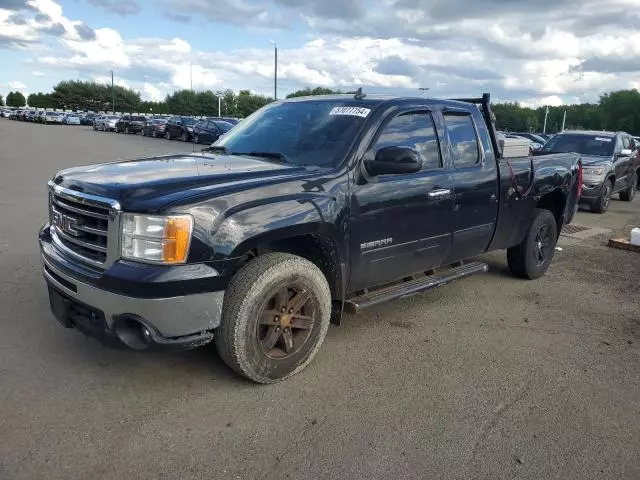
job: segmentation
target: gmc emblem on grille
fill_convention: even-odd
[[[65,233],[76,237],[80,235],[80,231],[78,229],[78,223],[77,219],[62,213],[52,208],[52,223],[60,230]]]

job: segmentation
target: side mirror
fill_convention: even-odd
[[[619,152],[618,156],[622,157],[627,156],[631,156],[633,152],[631,149],[623,149]]]
[[[180,121],[176,121],[176,125],[177,125],[181,126],[182,124],[182,122]]]
[[[418,172],[422,167],[422,161],[418,153],[413,149],[406,147],[397,147],[393,146],[380,149],[376,154],[374,159],[368,159],[363,162],[366,170],[369,175],[374,176],[388,174],[406,174]]]

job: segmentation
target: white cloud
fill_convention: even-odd
[[[609,0],[606,5],[594,0],[540,0],[544,5],[538,6],[525,2],[509,2],[509,8],[497,0],[478,0],[461,10],[461,0],[438,2],[434,0],[383,0],[373,9],[360,9],[355,0],[328,0],[321,4],[310,1],[275,0],[274,8],[267,11],[253,2],[228,2],[230,10],[223,15],[201,0],[188,0],[194,9],[202,8],[208,19],[250,27],[287,25],[302,22],[315,28],[311,40],[296,47],[279,49],[279,91],[284,93],[298,88],[320,86],[345,89],[363,85],[365,90],[414,91],[420,86],[431,87],[433,96],[459,96],[491,91],[496,100],[518,100],[533,104],[560,104],[577,99],[594,102],[603,91],[637,86],[640,69],[640,32],[631,28],[620,28],[620,23],[629,19],[629,7],[639,0]],[[229,51],[204,51],[181,38],[124,38],[116,28],[91,28],[80,20],[69,20],[56,0],[28,0],[32,9],[48,16],[49,20],[36,22],[32,12],[24,11],[19,22],[11,21],[10,12],[0,9],[0,44],[34,51],[33,63],[49,68],[72,69],[86,78],[105,78],[109,84],[108,70],[116,71],[116,81],[140,91],[143,98],[157,100],[177,88],[214,89],[248,89],[270,95],[273,87],[273,49],[265,43],[264,48]],[[59,32],[56,42],[41,42],[44,36]],[[340,19],[339,11],[349,11],[349,19]]]
[[[27,85],[20,81],[15,80],[13,81],[9,81],[7,85],[9,89],[23,90],[27,88]]]
[[[45,76],[45,73],[41,72],[43,71],[36,70],[32,72],[32,75],[37,76]]]

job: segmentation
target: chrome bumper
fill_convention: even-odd
[[[106,291],[78,281],[55,267],[42,256],[43,266],[43,275],[49,284],[67,296],[83,304],[87,305],[103,312],[108,329],[112,329],[114,324],[119,318],[129,316],[139,317],[156,329],[159,334],[168,338],[180,337],[210,331],[218,327],[221,319],[224,291],[220,291],[165,298],[140,298],[130,297]]]

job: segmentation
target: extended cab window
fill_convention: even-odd
[[[631,145],[630,138],[625,136],[623,136],[622,139],[622,149],[631,149]]]
[[[384,128],[376,141],[372,150],[374,155],[382,148],[393,146],[399,146],[412,148],[420,154],[422,161],[422,170],[428,170],[440,168],[442,165],[438,142],[432,117],[430,113],[426,112],[415,112],[402,114],[393,118]]]
[[[456,168],[461,168],[471,166],[479,163],[480,155],[475,127],[469,114],[457,114],[445,113],[445,122],[454,157],[454,164]]]

